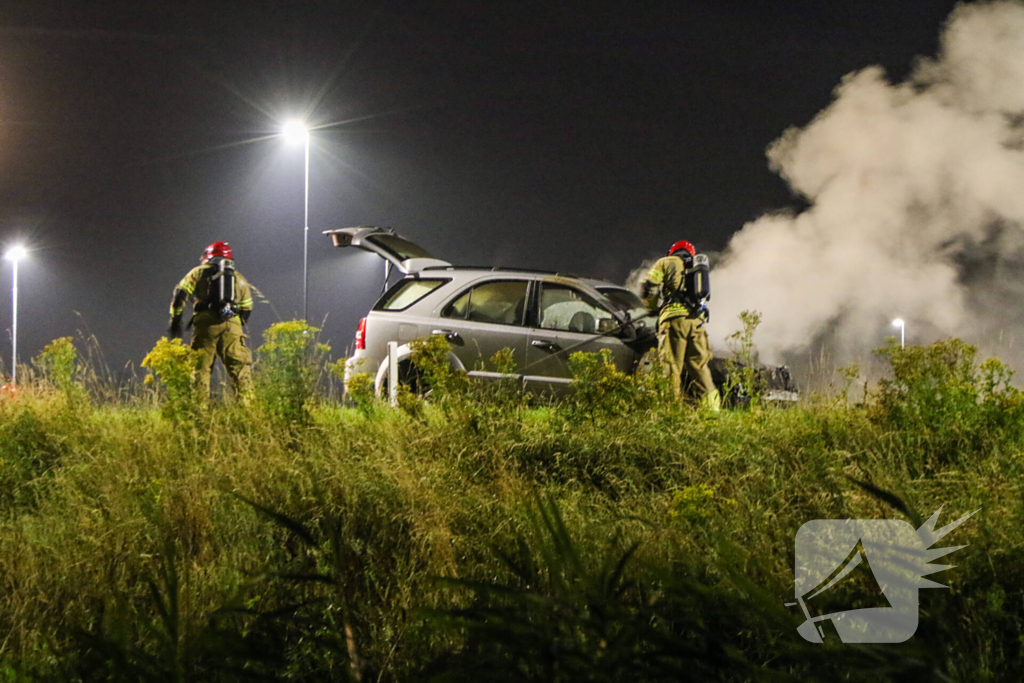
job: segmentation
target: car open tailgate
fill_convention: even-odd
[[[370,226],[357,226],[324,231],[325,235],[331,235],[335,247],[354,247],[376,254],[392,264],[396,269],[405,274],[415,274],[428,267],[440,267],[451,266],[449,262],[435,258],[426,250],[398,235],[390,228]]]

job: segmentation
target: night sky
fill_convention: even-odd
[[[250,331],[255,346],[270,323],[302,314],[303,150],[275,136],[284,121],[298,116],[313,126],[310,172],[310,320],[325,323],[324,337],[341,356],[382,286],[383,266],[377,257],[333,248],[321,230],[363,224],[390,226],[438,256],[459,264],[543,268],[623,281],[632,269],[679,239],[693,240],[701,251],[722,250],[742,224],[770,210],[800,205],[768,167],[763,150],[789,126],[807,124],[827,103],[844,74],[878,63],[896,80],[912,69],[914,56],[935,54],[940,30],[955,2],[920,0],[864,2],[240,2],[0,2],[0,246],[21,242],[35,251],[20,265],[19,358],[24,363],[54,337],[95,334],[113,371],[138,362],[165,331],[172,288],[213,240],[230,241],[239,268],[272,304],[256,306]],[[0,265],[0,353],[10,367],[11,264]]]

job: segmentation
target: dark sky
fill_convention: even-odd
[[[807,124],[830,100],[831,91],[846,73],[877,63],[901,79],[919,55],[934,55],[941,26],[955,2],[925,0],[861,2],[597,2],[82,2],[0,0],[0,246],[22,241],[35,250],[20,267],[19,358],[25,362],[52,338],[85,332],[96,335],[112,369],[139,362],[165,329],[171,290],[212,240],[230,241],[240,269],[273,304],[257,306],[250,333],[256,346],[267,324],[302,313],[302,150],[272,136],[283,121],[299,115],[314,126],[310,175],[310,319],[327,320],[324,336],[341,355],[381,287],[383,266],[373,256],[334,249],[321,230],[360,224],[387,225],[453,263],[554,269],[622,281],[632,268],[678,239],[690,239],[702,250],[720,250],[743,224],[767,210],[796,205],[785,184],[768,170],[763,150],[789,126]],[[10,264],[0,265],[0,329],[11,327]],[[9,331],[0,339],[0,353],[9,367]]]

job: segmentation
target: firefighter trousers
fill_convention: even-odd
[[[685,391],[681,381],[685,373],[689,386],[685,387],[686,393],[691,393],[710,409],[716,411],[720,409],[721,401],[719,393],[713,382],[708,364],[712,357],[704,319],[697,317],[678,316],[661,322],[658,329],[659,354],[663,362],[667,366],[673,390],[677,396],[682,396]]]
[[[230,378],[236,394],[248,387],[251,376],[252,355],[248,345],[248,338],[238,317],[234,317],[227,321],[222,321],[204,316],[196,316],[191,342],[191,348],[199,352],[200,358],[196,376],[204,397],[209,396],[212,366],[216,358],[220,358]]]

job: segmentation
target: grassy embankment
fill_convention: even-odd
[[[310,343],[300,324],[288,323],[263,347],[257,389],[246,403],[203,408],[187,384],[189,354],[170,344],[159,345],[149,361],[163,381],[152,393],[112,403],[90,393],[68,342],[54,344],[37,362],[36,381],[17,398],[0,402],[0,680],[348,680],[671,681],[684,680],[1018,680],[1022,679],[1024,402],[995,363],[976,366],[971,349],[954,341],[923,348],[887,347],[896,379],[879,387],[867,405],[849,405],[844,396],[814,399],[787,411],[761,405],[712,419],[667,397],[657,378],[626,379],[595,359],[578,359],[578,397],[557,405],[527,404],[508,386],[472,387],[422,356],[436,389],[428,405],[408,395],[396,411],[362,396],[356,409],[317,399],[314,389],[325,350]],[[921,591],[921,627],[908,644],[869,646],[805,644],[794,629],[803,620],[793,602],[793,538],[804,521],[834,518],[926,518],[942,504],[941,525],[980,507],[984,509],[939,545],[971,544],[946,560],[957,568],[931,577],[952,588]]]

